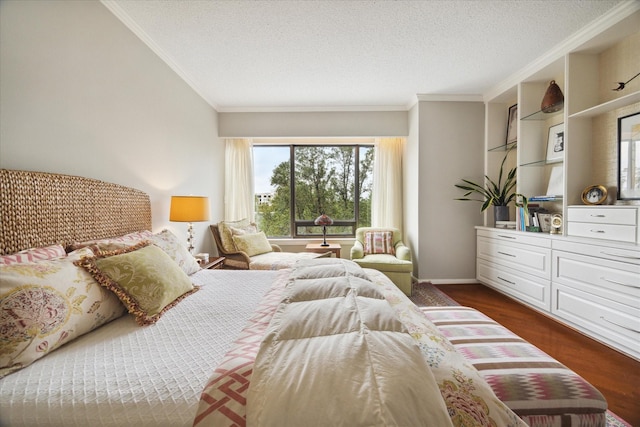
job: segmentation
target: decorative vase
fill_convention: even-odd
[[[543,98],[541,105],[541,110],[545,113],[551,113],[556,112],[562,110],[564,102],[564,96],[561,90],[554,80],[552,80]]]
[[[494,206],[494,222],[501,221],[508,221],[509,219],[509,207],[507,206]]]

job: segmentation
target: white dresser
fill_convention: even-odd
[[[524,232],[483,227],[477,227],[477,280],[522,302],[640,361],[640,247],[638,243],[638,207],[580,207],[569,207],[567,236]],[[629,241],[629,232],[634,238]]]

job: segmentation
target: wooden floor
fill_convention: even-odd
[[[441,290],[462,305],[472,307],[482,312],[553,357],[580,375],[597,388],[607,399],[609,409],[635,427],[640,427],[640,363],[582,334],[483,285],[475,284],[454,284],[436,286]]]

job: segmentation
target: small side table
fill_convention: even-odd
[[[316,253],[320,253],[333,252],[336,258],[340,258],[341,249],[341,245],[337,243],[331,243],[330,242],[328,246],[324,246],[320,243],[308,243],[306,246],[306,251]]]
[[[207,263],[201,264],[201,268],[204,269],[221,269],[223,265],[225,258],[226,257],[211,257]]]

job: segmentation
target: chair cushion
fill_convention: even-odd
[[[395,255],[395,252],[393,242],[393,232],[388,230],[379,230],[375,231],[367,231],[364,235],[364,254],[386,254]]]
[[[352,260],[364,268],[371,268],[379,271],[398,272],[413,272],[413,265],[411,261],[398,259],[396,256],[387,254],[369,254],[359,259],[354,259]]]

